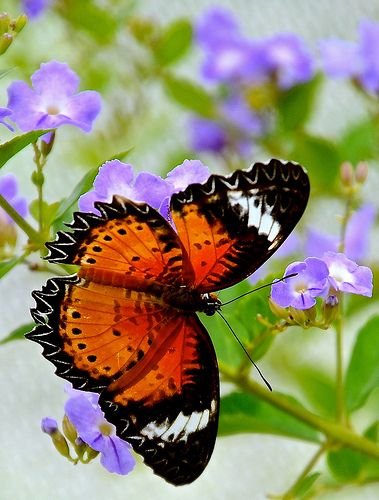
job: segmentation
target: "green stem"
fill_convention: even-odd
[[[37,189],[38,207],[38,220],[39,230],[41,234],[44,234],[44,227],[43,204],[43,186],[44,182],[43,177],[43,167],[45,162],[37,145],[37,143],[33,143],[33,146],[35,154],[34,159],[37,169],[37,178],[38,180],[36,184]],[[41,157],[43,158],[41,162]]]
[[[265,387],[247,378],[242,378],[233,370],[221,364],[220,371],[225,379],[233,383],[245,391],[253,394],[279,409],[282,410],[323,433],[330,441],[336,441],[342,445],[346,446],[366,454],[379,460],[379,447],[369,440],[356,434],[348,428],[339,423],[327,420],[312,413],[300,406],[294,404],[284,397],[277,393],[268,391]]]
[[[342,424],[346,424],[347,420],[345,404],[344,383],[343,360],[343,323],[341,313],[339,317],[335,322],[336,340],[336,405],[337,421]],[[340,307],[342,310],[342,303],[340,303]],[[339,299],[342,300],[342,297]]]
[[[324,444],[320,446],[312,457],[306,465],[303,470],[294,483],[281,497],[282,500],[290,500],[296,498],[296,491],[298,487],[301,483],[308,475],[313,469],[318,461],[328,448],[328,443],[324,443]]]
[[[13,220],[24,232],[33,243],[40,245],[44,243],[44,240],[38,232],[28,223],[25,220],[8,202],[0,193],[0,206]]]

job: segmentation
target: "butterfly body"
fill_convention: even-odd
[[[69,232],[59,232],[56,241],[47,244],[50,262],[76,264],[80,268],[75,276],[50,279],[42,290],[32,293],[37,303],[31,314],[38,325],[27,337],[43,345],[43,355],[56,366],[56,373],[72,383],[75,388],[101,393],[99,401],[107,419],[115,425],[119,436],[129,442],[156,474],[177,485],[192,482],[202,473],[211,456],[216,438],[219,406],[219,384],[217,360],[211,340],[196,313],[214,314],[222,307],[215,292],[239,282],[257,269],[280,245],[293,229],[304,211],[309,193],[308,177],[300,165],[272,160],[267,164],[258,163],[246,171],[237,171],[227,177],[212,175],[205,184],[193,184],[171,198],[171,224],[147,204],[133,202],[119,196],[114,197],[112,203],[95,203],[99,214],[76,213]]]

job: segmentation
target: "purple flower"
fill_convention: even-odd
[[[43,432],[49,435],[51,435],[55,433],[58,429],[58,424],[56,420],[50,417],[44,417],[41,422],[41,428]]]
[[[26,217],[28,212],[27,203],[26,199],[18,195],[18,188],[17,177],[10,173],[3,175],[0,179],[0,193],[8,202],[22,217]],[[14,222],[0,207],[0,220],[4,220],[4,223],[11,224]]]
[[[285,307],[291,306],[297,309],[303,310],[311,308],[316,302],[315,298],[324,295],[327,289],[329,272],[327,266],[323,260],[317,258],[309,257],[303,262],[295,262],[289,265],[285,272],[285,276],[294,273],[298,274],[283,281],[277,282],[272,285],[271,296],[272,300],[280,306]]]
[[[331,77],[342,78],[350,77],[359,73],[361,65],[356,45],[352,42],[336,39],[331,40],[325,40],[320,42],[319,47],[324,70],[327,75]]]
[[[357,44],[340,40],[326,40],[320,43],[320,47],[322,60],[325,72],[332,77],[346,77],[358,81],[365,90],[372,93],[379,93],[379,23],[368,20],[365,20],[360,23],[359,30],[359,39]]]
[[[377,211],[373,204],[367,203],[359,208],[350,218],[346,229],[344,253],[351,259],[355,261],[363,260],[368,251],[371,230],[374,224]]]
[[[218,121],[195,117],[192,117],[189,122],[190,148],[197,152],[204,152],[208,151],[218,153],[222,152],[226,146],[228,141],[227,133],[223,127]]]
[[[189,184],[195,182],[202,182],[208,178],[209,174],[209,170],[198,160],[186,160],[170,172],[165,179],[153,174],[146,172],[141,172],[134,177],[133,168],[130,164],[125,164],[118,160],[111,160],[102,165],[94,182],[94,189],[81,196],[79,200],[79,207],[81,211],[90,212],[96,212],[94,205],[94,201],[102,201],[111,202],[113,195],[118,194],[137,202],[146,202],[154,208],[159,209],[161,213],[164,217],[169,218],[168,214],[169,200],[172,194],[185,188]]]
[[[159,209],[162,202],[170,193],[169,185],[159,176],[146,172],[142,172],[134,177],[133,167],[118,160],[112,160],[103,164],[100,168],[94,182],[94,189],[81,196],[79,200],[79,207],[81,211],[90,212],[97,212],[94,208],[94,201],[100,201],[111,202],[113,195],[121,195],[134,201],[139,202],[145,202],[149,204],[154,208]]]
[[[205,151],[210,151],[216,153],[221,153],[227,148],[235,151],[244,156],[250,155],[254,142],[255,138],[263,134],[265,126],[263,116],[257,114],[249,107],[244,99],[239,94],[234,94],[221,103],[219,107],[219,112],[220,116],[218,121],[192,117],[189,124],[190,130],[190,141],[192,149],[198,152]]]
[[[6,127],[10,130],[12,131],[14,130],[5,120],[5,118],[9,117],[12,113],[12,112],[10,109],[6,108],[0,108],[0,124],[4,125]]]
[[[260,44],[252,41],[248,39],[241,34],[237,23],[233,17],[232,13],[227,10],[215,7],[207,11],[198,22],[196,29],[196,36],[197,42],[205,49],[205,60],[202,67],[202,74],[208,81],[225,82],[245,80],[260,80],[266,61],[262,60],[264,54],[261,50]]]
[[[351,217],[347,225],[344,246],[344,252],[347,257],[355,261],[363,260],[368,252],[370,232],[375,220],[376,214],[376,209],[371,203],[366,203],[359,208]],[[306,254],[321,258],[325,252],[330,251],[337,252],[339,244],[338,238],[334,236],[322,233],[314,229],[309,229],[306,245]]]
[[[65,411],[67,416],[76,429],[81,440],[93,449],[101,453],[100,463],[110,472],[121,474],[128,474],[134,467],[135,461],[130,452],[131,447],[127,442],[116,436],[114,426],[105,420],[104,415],[97,403],[98,396],[80,391],[75,391],[65,405]]]
[[[312,58],[301,38],[294,34],[288,33],[282,33],[267,39],[264,45],[264,49],[266,54],[267,66],[275,76],[280,88],[287,89],[297,84],[310,80],[313,75],[313,63]]]
[[[360,266],[353,261],[348,259],[345,255],[341,253],[327,252],[323,257],[323,259],[327,265],[329,270],[329,283],[333,290],[348,293],[357,294],[370,297],[372,296],[373,280],[372,270],[365,266]]]
[[[179,165],[169,172],[166,177],[166,181],[170,187],[170,195],[183,190],[190,184],[195,183],[202,183],[206,181],[210,175],[209,169],[199,160],[190,160],[186,159],[183,163]]]
[[[22,131],[28,131],[38,129],[56,128],[67,124],[75,126],[86,132],[91,131],[92,123],[100,111],[101,105],[100,95],[94,91],[87,91],[76,93],[79,85],[79,77],[71,70],[67,64],[55,61],[41,64],[40,68],[31,77],[33,88],[30,88],[24,81],[15,81],[8,87],[8,106],[12,113],[12,119]]]
[[[52,1],[53,0],[23,0],[23,9],[27,16],[31,19],[37,18],[48,6]]]

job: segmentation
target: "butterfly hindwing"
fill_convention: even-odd
[[[268,164],[256,163],[247,171],[237,171],[227,177],[213,175],[203,184],[192,184],[183,192],[173,195],[171,202],[172,217],[180,238],[195,272],[195,286],[202,292],[216,291],[230,286],[249,276],[268,259],[290,234],[304,212],[309,194],[309,181],[307,175],[300,165],[292,163],[283,163],[277,160],[271,160]]]
[[[109,421],[116,425],[119,436],[132,444],[133,448],[144,456],[145,463],[153,468],[154,472],[175,485],[187,484],[193,481],[202,473],[208,462],[212,453],[217,433],[219,405],[219,386],[217,362],[213,346],[206,330],[194,314],[185,317],[171,318],[174,327],[179,329],[177,336],[149,376],[131,389],[120,390],[116,388],[114,392],[107,390],[102,393],[100,403]],[[133,399],[134,390],[139,397],[145,393],[146,399]],[[163,389],[171,386],[171,396]],[[162,384],[162,388],[156,386],[157,378]],[[180,385],[180,391],[176,385]]]

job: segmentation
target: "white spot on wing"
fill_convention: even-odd
[[[249,199],[248,223],[248,227],[259,227],[262,214],[262,199],[259,200],[259,203],[257,207],[254,202],[258,199],[253,197]]]
[[[164,441],[173,441],[177,440],[182,441],[187,441],[189,435],[206,427],[209,421],[210,411],[207,409],[202,412],[192,412],[191,415],[187,416],[180,412],[174,421],[171,426],[167,418],[163,423],[159,424],[155,422],[151,422],[141,430],[141,434],[150,439],[160,438]],[[211,410],[213,412],[215,407],[215,403],[213,400]]]

